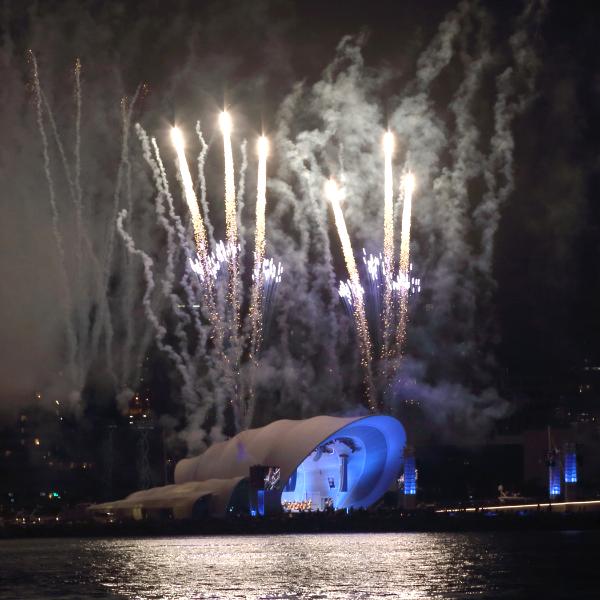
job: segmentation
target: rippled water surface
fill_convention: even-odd
[[[242,537],[191,537],[148,539],[79,539],[9,540],[0,542],[0,598],[30,599],[53,598],[76,599],[99,598],[153,599],[306,598],[366,599],[377,598],[439,599],[487,598],[582,599],[600,598],[600,532],[444,534],[416,533],[393,534],[297,535]]]

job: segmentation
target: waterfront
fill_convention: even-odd
[[[389,598],[421,599],[504,598],[584,599],[596,597],[600,576],[595,563],[600,551],[600,531],[577,532],[331,534],[311,535],[189,537],[138,539],[49,539],[7,540],[0,542],[0,599],[47,599],[166,599],[173,600],[251,598],[313,599],[317,598],[354,599]]]

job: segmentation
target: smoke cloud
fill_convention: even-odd
[[[38,7],[30,16],[27,40],[35,58],[22,60],[23,42],[14,38],[10,15],[4,31],[1,63],[4,143],[0,149],[0,166],[10,176],[2,193],[3,212],[11,226],[2,226],[2,273],[3,344],[15,350],[2,364],[0,396],[4,405],[44,388],[85,401],[85,390],[95,378],[110,380],[114,393],[108,400],[123,408],[141,381],[144,357],[158,350],[170,375],[173,393],[163,419],[195,450],[228,434],[231,397],[256,385],[257,405],[254,425],[276,418],[359,411],[363,395],[355,328],[340,302],[337,285],[346,276],[323,190],[325,180],[334,175],[346,190],[343,209],[355,250],[379,253],[383,242],[383,132],[389,128],[396,134],[395,191],[405,169],[416,174],[411,251],[414,270],[422,280],[422,293],[411,300],[407,351],[393,380],[392,408],[401,416],[404,405],[417,403],[438,428],[457,435],[484,431],[509,408],[495,387],[497,335],[495,245],[504,207],[515,190],[515,124],[536,98],[536,82],[541,65],[534,35],[546,10],[543,2],[530,2],[511,22],[509,36],[497,30],[492,16],[476,2],[464,1],[450,9],[431,38],[423,43],[411,69],[367,60],[373,36],[344,35],[321,73],[298,74],[284,42],[292,27],[293,15],[272,27],[269,1],[230,11],[211,5],[210,21],[189,25],[190,6],[172,12],[158,35],[151,19],[117,1],[95,15],[90,3],[70,3],[63,17]],[[224,237],[222,154],[215,118],[223,94],[233,116],[238,202],[244,287],[250,288],[256,158],[252,149],[263,117],[271,140],[267,202],[267,255],[284,264],[284,275],[274,296],[258,369],[244,362],[243,349],[211,333],[209,308],[200,305],[206,293],[189,263],[194,254],[188,216],[177,182],[176,160],[168,139],[168,126],[176,122],[186,129],[188,161],[195,166],[198,194],[211,245]],[[223,47],[228,34],[247,21],[253,25],[246,40]],[[226,321],[226,288],[216,283],[218,316]],[[59,33],[76,21],[76,34],[66,42]],[[152,32],[153,54],[158,60],[141,59]],[[247,48],[265,38],[258,55]],[[262,69],[248,68],[246,51]],[[133,20],[136,25],[124,36],[123,25]]]

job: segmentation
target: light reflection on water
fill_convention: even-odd
[[[261,536],[192,537],[141,539],[79,539],[17,540],[0,542],[0,599],[44,599],[156,599],[183,600],[216,599],[367,599],[390,598],[418,599],[509,598],[592,598],[597,594],[598,571],[594,564],[600,549],[600,533],[528,533],[446,534],[340,534]]]

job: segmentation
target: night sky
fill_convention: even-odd
[[[388,124],[397,134],[397,169],[405,159],[423,183],[415,194],[412,251],[425,291],[412,302],[407,357],[398,377],[398,399],[417,398],[441,426],[450,421],[461,430],[507,414],[506,401],[497,390],[507,378],[561,376],[587,362],[600,362],[599,152],[600,68],[596,44],[600,15],[588,2],[466,2],[252,1],[5,1],[0,28],[1,177],[0,262],[0,403],[3,410],[22,405],[39,389],[63,397],[74,390],[63,373],[65,360],[64,292],[59,273],[32,86],[31,48],[39,61],[41,83],[69,152],[73,152],[73,64],[78,57],[83,65],[82,178],[93,247],[99,248],[114,227],[111,206],[121,147],[120,101],[142,86],[131,117],[161,144],[174,195],[180,195],[166,134],[174,122],[191,134],[198,118],[210,147],[206,168],[209,200],[215,231],[221,231],[222,159],[216,116],[225,103],[234,117],[236,154],[243,138],[248,138],[249,158],[245,203],[253,211],[255,178],[254,139],[262,131],[276,140],[270,170],[267,250],[291,272],[282,286],[259,380],[269,407],[260,419],[357,410],[360,385],[352,329],[342,307],[327,303],[327,261],[323,261],[323,226],[328,235],[336,278],[344,278],[343,263],[330,217],[320,222],[309,210],[300,172],[314,156],[309,189],[318,189],[324,177],[338,174],[342,155],[351,193],[345,211],[356,251],[378,252],[381,241],[382,165],[379,136]],[[178,415],[177,429],[198,426],[202,393],[185,400],[172,364],[153,346],[141,305],[141,271],[134,273],[132,313],[115,320],[115,360],[123,365],[122,344],[133,321],[136,358],[143,338],[172,396],[162,411]],[[166,239],[154,231],[153,186],[133,130],[130,148],[136,213],[131,234],[160,266]],[[514,177],[506,198],[480,209],[487,192],[483,159],[492,152],[498,76],[513,66],[507,112],[512,161],[499,160],[494,171],[498,188]],[[108,381],[101,351],[85,359],[84,394],[78,410],[94,397],[113,405],[120,389],[135,387],[139,372]],[[442,23],[457,24],[447,63],[419,97],[427,52]],[[451,104],[484,51],[489,53],[462,134]],[[64,175],[56,175],[61,234],[65,237],[70,272],[73,217]],[[110,308],[120,304],[126,278],[119,266],[129,259],[118,238],[109,280]],[[328,117],[338,124],[328,140],[283,148],[284,140],[298,141],[300,132],[323,131]],[[93,322],[100,307],[81,286],[70,300],[85,303],[83,321]],[[336,358],[328,356],[328,326],[337,332]],[[483,260],[486,231],[491,232],[489,269]],[[60,154],[51,142],[53,172],[60,173]],[[298,104],[288,104],[299,81],[305,83]],[[286,158],[308,147],[295,165]],[[282,334],[291,339],[285,352],[280,347]],[[460,168],[456,156],[463,148],[466,159]],[[339,110],[341,117],[322,116]],[[507,137],[497,147],[506,151]]]

